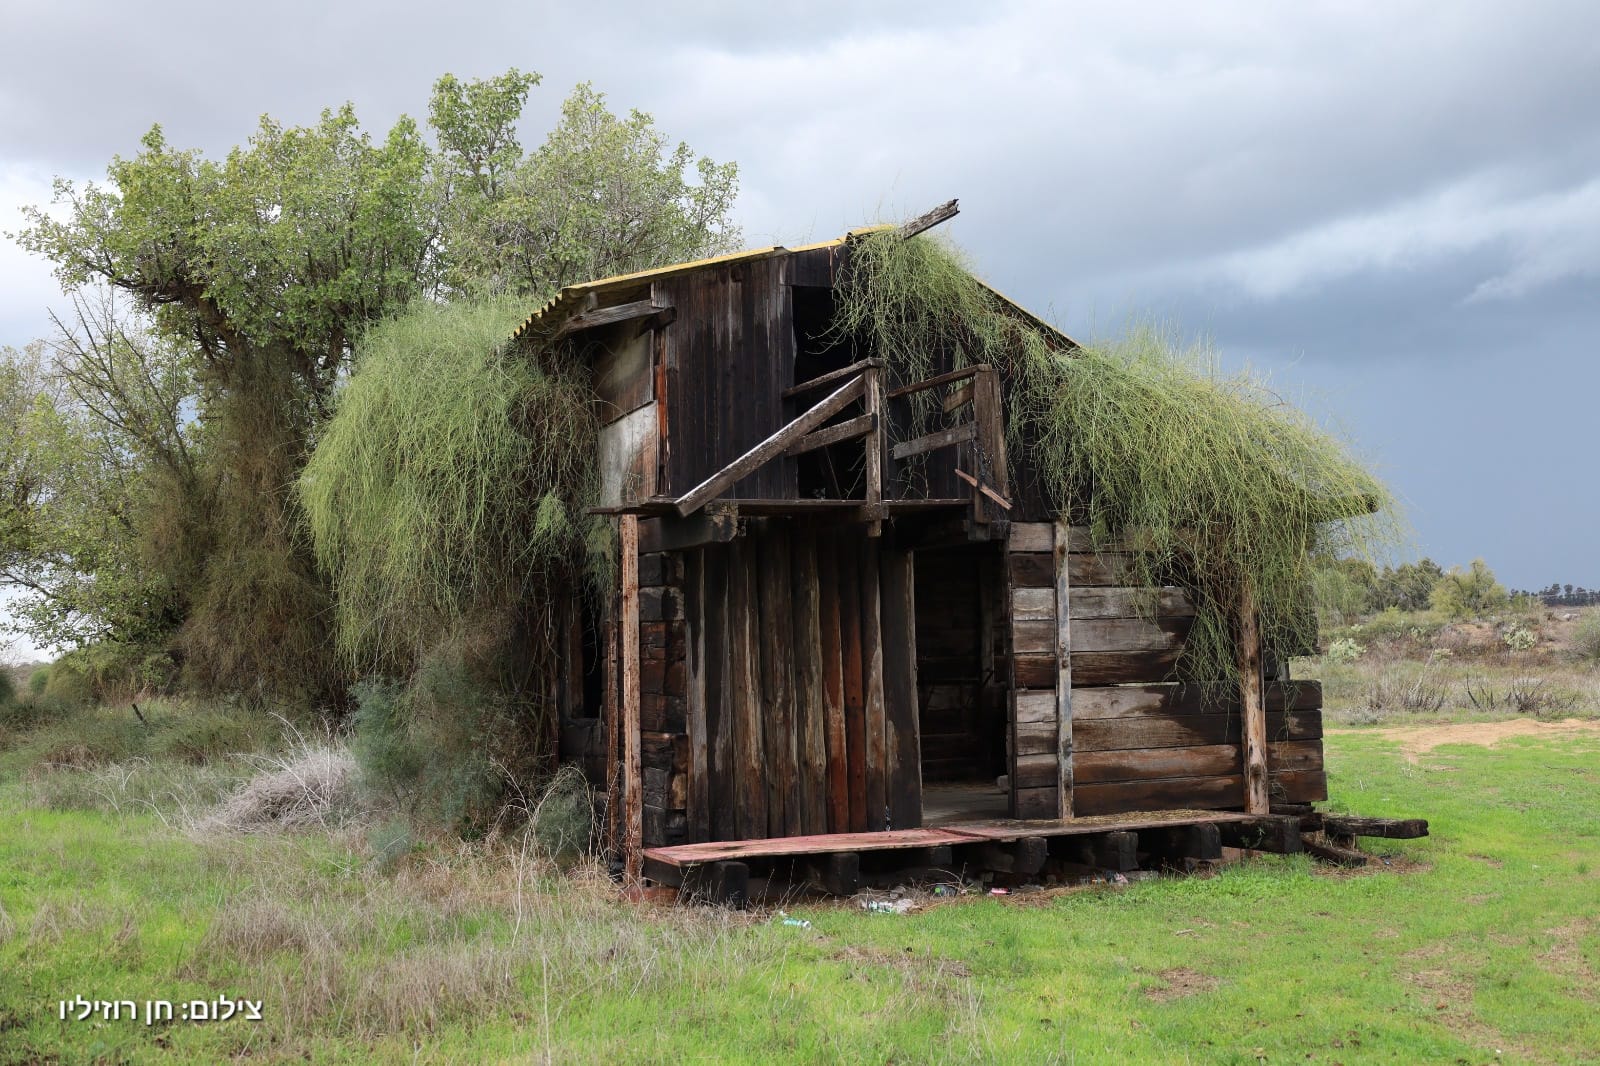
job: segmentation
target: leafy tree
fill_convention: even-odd
[[[1506,606],[1510,600],[1507,591],[1497,580],[1482,558],[1473,560],[1468,569],[1453,567],[1439,579],[1431,595],[1431,605],[1437,610],[1456,618],[1479,617]]]
[[[7,351],[3,361],[9,406],[26,402],[26,411],[7,419],[9,461],[0,473],[6,489],[0,528],[0,581],[32,593],[14,606],[29,633],[46,644],[70,644],[116,637],[137,643],[159,639],[182,617],[183,590],[192,574],[174,570],[171,549],[177,530],[201,511],[191,432],[179,413],[193,386],[185,348],[119,317],[116,301],[103,292],[98,300],[74,298],[75,322],[64,323],[53,351],[38,343],[30,352]]]
[[[1371,562],[1357,558],[1324,559],[1316,561],[1312,577],[1313,588],[1322,623],[1326,625],[1348,624],[1351,620],[1374,609],[1378,598],[1379,573]]]
[[[1379,577],[1375,593],[1373,606],[1378,609],[1393,607],[1403,611],[1419,611],[1428,608],[1433,589],[1445,572],[1431,559],[1424,557],[1416,562],[1403,564],[1397,568],[1385,567]]]
[[[445,277],[453,289],[544,298],[564,285],[717,253],[737,245],[740,232],[727,221],[737,188],[737,165],[694,156],[685,143],[671,148],[648,114],[634,110],[624,120],[607,110],[604,96],[588,84],[579,85],[563,104],[561,121],[538,150],[522,158],[512,126],[536,77],[513,70],[498,79],[465,85],[447,76],[436,85],[429,118],[447,155],[452,194],[445,218]],[[684,175],[692,166],[699,180],[692,184]]]
[[[537,76],[513,70],[482,82],[440,78],[429,109],[436,146],[406,117],[379,140],[363,131],[348,104],[306,127],[286,127],[265,116],[249,141],[218,160],[173,147],[155,126],[132,158],[113,158],[105,185],[56,182],[57,213],[31,208],[18,243],[51,261],[65,290],[82,298],[53,368],[22,352],[8,359],[0,390],[13,432],[0,454],[6,510],[0,518],[0,567],[33,595],[23,625],[37,636],[171,642],[192,683],[206,687],[325,698],[344,688],[327,629],[333,593],[310,555],[294,485],[329,416],[365,330],[420,297],[499,291],[536,301],[571,281],[721,250],[738,237],[728,220],[736,185],[736,168],[672,148],[642,112],[619,120],[590,86],[578,87],[545,145],[524,153],[515,128]],[[122,295],[112,314],[90,297],[100,286]]]

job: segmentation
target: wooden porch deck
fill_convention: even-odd
[[[1031,880],[1043,873],[1060,874],[1075,868],[1123,871],[1176,865],[1192,868],[1195,861],[1221,859],[1223,846],[1286,853],[1302,850],[1300,818],[1293,815],[1256,815],[1227,811],[1173,810],[1056,820],[989,819],[923,828],[698,843],[644,849],[643,873],[650,882],[720,901],[744,902],[752,880],[816,888],[835,895],[854,895],[868,879],[891,884],[955,875],[973,878],[1000,875],[1016,880]]]

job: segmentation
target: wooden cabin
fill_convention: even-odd
[[[1139,811],[1238,812],[1238,818],[1326,798],[1319,685],[1287,680],[1269,663],[1256,690],[1258,737],[1236,699],[1209,703],[1171,678],[1194,610],[1179,587],[1156,589],[1156,619],[1122,580],[1118,557],[1095,554],[1086,534],[1053,514],[1021,449],[1007,449],[1005,377],[993,367],[934,364],[920,380],[902,380],[873,353],[832,329],[835,289],[854,236],[797,248],[771,247],[569,287],[532,316],[513,339],[528,350],[576,344],[603,409],[600,449],[604,507],[620,534],[620,579],[609,621],[573,618],[561,711],[561,752],[608,792],[617,846],[636,861],[681,845],[871,833],[906,844],[934,841],[927,831],[1026,820],[1043,825]]]

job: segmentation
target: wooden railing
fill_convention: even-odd
[[[999,373],[990,364],[978,364],[896,388],[888,394],[889,399],[907,398],[929,390],[946,389],[939,406],[942,415],[958,419],[955,423],[894,445],[890,454],[895,461],[953,446],[963,448],[954,473],[971,488],[973,522],[984,525],[988,520],[984,500],[988,499],[1005,512],[1011,511],[1008,464],[1006,456]],[[971,410],[971,417],[961,421],[961,413]]]
[[[865,481],[864,512],[875,533],[883,517],[886,475],[892,476],[890,464],[952,446],[963,448],[954,472],[970,487],[974,522],[987,523],[986,499],[1005,511],[1011,509],[998,371],[985,363],[885,391],[881,360],[862,360],[785,389],[782,395],[787,400],[831,388],[824,398],[671,503],[680,516],[688,517],[728,491],[735,484],[775,458],[798,455],[851,440],[863,440]],[[887,403],[939,388],[947,389],[940,402],[941,414],[955,423],[890,446],[886,445]],[[863,413],[833,425],[824,424],[858,401]]]

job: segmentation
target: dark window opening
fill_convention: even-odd
[[[580,610],[581,650],[581,717],[595,718],[600,716],[604,700],[604,642],[602,622],[589,597],[584,596]]]
[[[791,286],[795,340],[794,382],[801,383],[845,367],[861,359],[854,337],[839,337],[832,328],[836,306],[834,290],[827,287]],[[860,441],[846,441],[802,454],[796,460],[799,498],[805,499],[863,499],[865,495],[865,450]],[[826,396],[831,387],[826,386],[791,399],[786,415],[793,418]],[[844,422],[861,414],[861,404],[852,404],[828,423]]]

